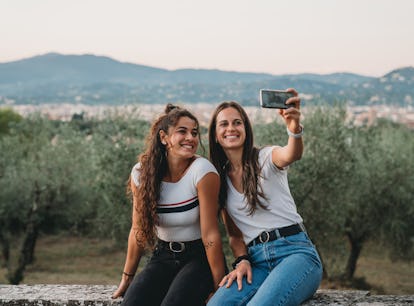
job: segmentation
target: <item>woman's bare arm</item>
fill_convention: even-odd
[[[218,224],[218,195],[220,183],[220,180],[217,174],[213,173],[208,173],[197,183],[198,196],[200,207],[200,218],[201,234],[210,267],[213,277],[215,291],[218,287],[219,283],[224,275],[224,254],[223,254],[221,237]]]
[[[112,298],[117,298],[124,295],[132,280],[135,274],[141,258],[144,252],[143,247],[138,244],[136,236],[139,230],[137,221],[137,217],[135,209],[135,205],[138,200],[135,196],[133,196],[132,219],[132,223],[128,238],[128,244],[127,253],[121,280],[117,290],[113,293]],[[131,179],[131,187],[134,195],[136,190],[136,186]]]

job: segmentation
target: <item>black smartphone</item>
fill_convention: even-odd
[[[281,90],[264,89],[260,89],[260,91],[259,98],[261,107],[265,108],[269,108],[286,109],[290,107],[294,107],[294,104],[290,105],[286,104],[286,102],[289,98],[294,96],[294,94],[293,93]]]

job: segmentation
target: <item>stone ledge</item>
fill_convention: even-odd
[[[43,306],[52,306],[56,305],[67,306],[97,306],[120,305],[122,299],[111,299],[111,295],[115,290],[117,286],[101,285],[0,285],[0,305],[15,306],[19,305],[30,306],[42,305]],[[328,305],[331,306],[344,306],[348,305],[363,306],[400,305],[414,305],[414,295],[395,296],[393,295],[370,295],[368,291],[346,290],[329,290],[321,289],[316,293],[312,299],[303,304],[303,306]]]

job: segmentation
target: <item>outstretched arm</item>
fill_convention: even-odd
[[[298,160],[302,157],[303,149],[303,141],[301,135],[303,128],[300,124],[300,99],[297,92],[291,88],[286,91],[292,92],[295,95],[287,100],[286,104],[293,104],[294,106],[287,109],[280,109],[279,113],[285,121],[289,136],[287,145],[282,147],[275,147],[272,152],[272,160],[275,165],[279,168],[283,168]]]

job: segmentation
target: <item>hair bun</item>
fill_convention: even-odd
[[[172,110],[176,109],[180,109],[180,107],[172,104],[170,103],[168,103],[165,108],[165,113],[167,114],[171,112]]]

